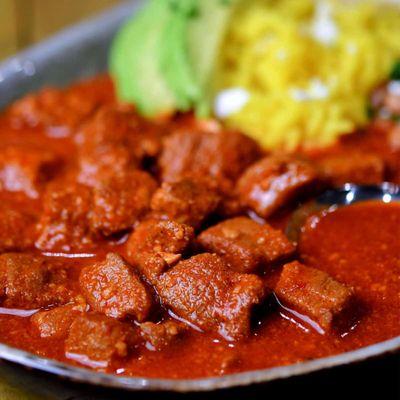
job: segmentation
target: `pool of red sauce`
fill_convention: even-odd
[[[145,350],[111,372],[151,377],[190,378],[251,370],[289,364],[345,352],[400,335],[400,241],[400,205],[367,202],[339,209],[320,218],[302,233],[300,241],[300,257],[309,264],[325,271],[338,280],[354,287],[357,298],[363,305],[363,315],[345,331],[328,332],[322,335],[310,325],[283,309],[276,309],[273,313],[265,306],[266,314],[257,321],[255,332],[248,340],[237,343],[228,343],[219,337],[193,331],[185,338],[161,352]],[[43,356],[71,362],[64,357],[63,343],[56,340],[39,339],[30,327],[29,318],[2,314],[0,308],[0,341]],[[83,265],[103,256],[108,250],[104,248],[93,257],[83,258],[65,258],[76,272],[76,278]],[[279,270],[266,277],[270,284],[274,281]],[[123,244],[117,245],[122,254],[124,250]]]
[[[256,328],[249,339],[240,342],[230,343],[217,336],[192,331],[182,339],[161,352],[143,350],[109,372],[133,376],[176,378],[190,378],[212,376],[290,364],[340,353],[392,338],[400,334],[400,204],[364,203],[340,209],[318,219],[312,228],[305,229],[301,237],[299,257],[309,264],[325,271],[338,280],[353,287],[363,310],[358,320],[345,331],[328,332],[321,334],[306,322],[279,307],[272,311],[266,304],[255,322]],[[42,356],[73,363],[65,358],[63,342],[52,339],[40,339],[32,330],[27,316],[21,316],[16,310],[16,315],[2,314],[0,308],[0,337],[2,342]],[[29,143],[50,148],[69,158],[73,157],[74,149],[71,142],[66,138],[54,139],[35,129],[25,129],[21,132],[0,125],[0,142],[5,143]],[[119,251],[123,255],[125,250],[123,243],[104,243],[93,249],[87,249],[85,256],[57,254],[70,265],[76,279],[81,268],[88,263],[101,258],[111,249]],[[23,196],[1,193],[0,198],[2,202],[11,201],[13,205],[31,209],[32,213],[37,213],[40,207],[32,201],[27,202]],[[264,277],[272,287],[280,271],[271,271]],[[276,225],[285,226],[286,217],[279,221],[275,221]]]

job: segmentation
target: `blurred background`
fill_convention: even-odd
[[[120,0],[0,0],[0,61],[21,49],[33,44],[61,29],[71,24],[79,21],[104,10],[122,1]]]

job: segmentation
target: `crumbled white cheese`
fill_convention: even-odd
[[[336,42],[338,34],[338,28],[333,18],[332,12],[332,8],[328,1],[318,1],[315,9],[315,13],[311,25],[311,33],[315,40],[325,45],[332,45]]]
[[[246,89],[238,87],[234,87],[232,88],[226,89],[218,93],[215,99],[214,104],[214,109],[215,115],[221,118],[229,117],[228,116],[241,110],[249,100],[250,95]]]
[[[399,96],[400,98],[400,81],[396,80],[395,80],[388,82],[388,91],[391,95],[395,96]]]
[[[298,88],[294,88],[290,89],[290,94],[294,100],[299,101],[304,101],[321,100],[325,99],[330,95],[328,86],[323,83],[319,78],[315,78],[310,81],[309,86],[307,89]]]

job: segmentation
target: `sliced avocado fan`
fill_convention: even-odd
[[[142,113],[149,116],[176,111],[185,111],[194,108],[200,116],[207,116],[211,111],[212,80],[218,58],[218,54],[232,11],[238,0],[150,0],[143,9],[123,26],[114,40],[110,56],[110,69],[116,85],[118,95],[122,101],[134,103]]]

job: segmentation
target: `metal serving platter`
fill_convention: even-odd
[[[106,13],[66,30],[34,47],[22,52],[0,64],[0,109],[24,94],[38,89],[45,85],[65,85],[77,79],[83,78],[106,70],[108,52],[111,40],[121,22],[136,11],[142,1],[124,3]],[[299,375],[336,366],[349,364],[399,350],[400,346],[400,336],[390,340],[342,354],[286,366],[246,372],[217,377],[197,379],[162,379],[135,377],[125,377],[95,372],[31,354],[4,344],[0,344],[0,359],[78,382],[128,390],[163,390],[183,392],[192,391],[207,391],[270,381]]]

